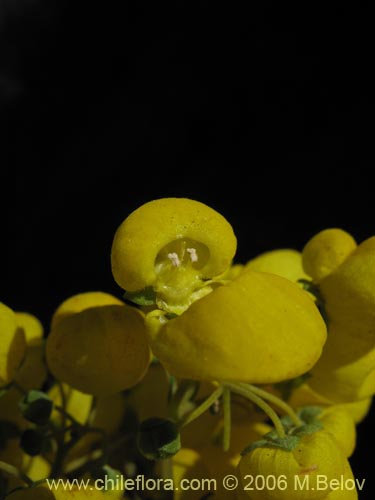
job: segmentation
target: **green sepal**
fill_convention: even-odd
[[[325,305],[323,298],[320,291],[319,285],[311,281],[304,279],[299,279],[298,281],[302,286],[302,288],[312,294],[315,298],[316,305],[323,319],[327,326],[329,319],[326,312]]]
[[[36,390],[29,390],[26,394],[19,402],[19,407],[23,417],[29,421],[38,425],[45,425],[48,421],[50,417],[53,407],[53,403],[51,399],[44,392]]]
[[[313,295],[317,298],[320,298],[320,293],[318,285],[311,280],[303,279],[298,279],[297,282],[301,285],[303,289],[307,291]]]
[[[265,437],[267,438],[254,442],[243,450],[240,454],[243,456],[258,448],[274,448],[281,449],[285,451],[291,451],[297,447],[300,441],[299,436],[293,435],[287,435],[282,438],[278,437],[274,438],[269,435],[272,433],[268,433]]]
[[[315,421],[315,422],[303,425],[294,429],[291,434],[295,436],[302,437],[306,435],[310,435],[322,429],[323,428],[323,424],[319,421]]]
[[[141,290],[132,292],[126,291],[123,296],[124,299],[131,302],[141,306],[150,306],[156,304],[156,293],[153,287],[147,287]]]
[[[138,431],[137,442],[138,448],[144,457],[150,460],[168,459],[177,453],[181,448],[180,436],[179,431],[175,423],[169,420],[155,417],[156,418],[150,418],[142,422]]]
[[[306,424],[315,423],[317,419],[322,412],[322,408],[318,406],[307,406],[302,408],[297,412],[300,419]]]

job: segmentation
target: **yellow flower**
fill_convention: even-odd
[[[349,466],[345,457],[333,436],[324,430],[301,436],[300,441],[292,451],[288,451],[275,447],[263,447],[255,448],[241,458],[238,468],[239,477],[243,487],[250,482],[244,477],[250,475],[254,477],[258,475],[265,477],[272,476],[276,478],[285,478],[285,483],[279,488],[254,489],[249,496],[254,500],[311,500],[326,499],[331,492],[331,487],[320,489],[318,485],[318,476],[325,476],[329,485],[331,480],[339,480],[347,472]],[[309,488],[301,488],[297,486],[305,480],[309,481]],[[296,486],[296,477],[300,482]]]
[[[304,271],[302,265],[302,256],[300,252],[292,249],[279,249],[263,253],[251,260],[245,265],[245,269],[249,269],[254,271],[272,273],[286,278],[292,281],[297,281],[301,279],[308,279],[308,275]]]
[[[375,391],[375,236],[361,243],[353,253],[338,267],[324,278],[319,285],[329,322],[329,334],[321,358],[312,370],[312,377],[309,381],[309,385],[315,390],[335,402],[346,402],[367,398],[373,395]]]
[[[34,316],[25,312],[16,312],[16,320],[19,327],[24,333],[27,345],[26,354],[22,364],[18,370],[15,379],[24,390],[39,389],[47,378],[47,366],[45,360],[45,344],[43,338],[43,327],[40,321]]]
[[[123,390],[133,386],[144,376],[150,361],[150,352],[145,333],[144,319],[141,312],[125,305],[97,305],[91,306],[76,313],[66,316],[55,324],[48,337],[46,347],[47,363],[51,372],[57,379],[67,383],[79,391],[97,396],[109,395]]]
[[[206,286],[205,280],[218,276],[228,269],[236,250],[236,239],[231,226],[222,215],[206,205],[194,200],[182,198],[163,198],[146,203],[129,215],[119,227],[114,237],[111,255],[113,276],[118,284],[127,291],[135,292],[151,286],[156,293],[159,304],[175,313],[186,309],[195,298],[193,294]]]
[[[15,313],[8,307],[4,304],[0,302],[0,330],[1,334],[0,351],[0,387],[7,385],[13,380],[20,365],[25,355],[26,349],[26,344],[25,335],[22,329],[19,328]]]
[[[303,249],[302,256],[303,267],[306,273],[313,278],[313,280],[319,282],[342,264],[356,248],[356,242],[350,234],[341,229],[333,228],[323,230],[310,239]]]
[[[39,389],[47,377],[47,367],[45,361],[43,334],[43,327],[37,318],[27,313],[16,312],[14,316],[19,334],[25,339],[26,349],[24,353],[24,358],[14,374],[13,380],[25,390]],[[23,418],[18,406],[19,401],[22,395],[18,389],[14,387],[10,387],[0,398],[0,420],[6,420],[12,422],[17,425],[20,429],[24,429],[27,425],[27,421]]]
[[[275,275],[255,272],[248,270],[226,285],[218,287],[210,294],[193,303],[182,315],[162,325],[156,317],[149,318],[149,339],[154,353],[170,373],[182,378],[209,380],[245,381],[256,383],[270,383],[295,377],[309,371],[319,357],[326,338],[326,327],[316,307],[307,294],[296,284],[284,278]]]

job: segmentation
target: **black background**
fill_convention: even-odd
[[[315,232],[334,225],[350,231],[358,242],[374,234],[373,155],[369,124],[373,123],[372,92],[371,17],[367,4],[358,2],[350,7],[309,4],[300,7],[283,5],[279,2],[243,2],[247,9],[234,4],[218,6],[216,2],[133,2],[94,3],[32,0],[0,1],[1,250],[0,299],[16,310],[27,310],[39,316],[47,329],[53,309],[70,294],[97,289],[121,295],[111,276],[109,254],[114,231],[128,213],[147,200],[167,196],[186,196],[205,202],[221,212],[232,223],[238,238],[237,261],[243,262],[263,251],[285,246],[300,249]],[[359,498],[369,498],[372,465],[371,450],[374,444],[369,417],[359,428],[358,445],[352,462],[356,478],[367,478],[366,493]]]

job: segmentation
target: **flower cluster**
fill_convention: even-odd
[[[52,314],[50,330],[44,335],[41,323],[30,314],[16,312],[0,303],[0,497],[12,500],[34,499],[135,498],[127,487],[99,489],[60,488],[50,489],[47,479],[86,478],[92,485],[101,476],[173,480],[173,492],[137,490],[137,498],[196,500],[204,498],[270,500],[356,500],[357,490],[348,459],[355,449],[356,427],[368,412],[375,389],[375,236],[357,245],[352,236],[339,228],[327,229],[310,238],[301,252],[285,248],[267,252],[244,264],[235,264],[236,238],[228,221],[213,209],[197,201],[181,198],[164,198],[145,203],[127,217],[115,233],[111,253],[113,277],[123,291],[120,298],[101,291],[89,291],[68,297]],[[213,478],[211,490],[177,488],[182,479]],[[225,488],[227,476],[235,479],[237,488]]]

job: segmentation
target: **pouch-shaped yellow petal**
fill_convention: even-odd
[[[224,272],[230,265],[236,249],[236,240],[231,226],[222,215],[203,203],[185,198],[165,198],[151,201],[143,205],[128,216],[118,229],[114,237],[111,254],[113,275],[117,283],[126,290],[135,291],[173,279],[169,271],[181,267],[201,278],[211,278]]]
[[[312,372],[313,376],[309,382],[312,388],[327,397],[337,402],[343,402],[366,398],[373,395],[375,391],[375,237],[371,237],[359,245],[355,251],[334,271],[324,278],[319,285],[329,323],[329,334],[322,356]]]
[[[320,431],[302,437],[300,442],[293,451],[286,451],[281,449],[269,447],[256,448],[242,457],[238,467],[240,479],[244,487],[248,482],[248,475],[265,477],[270,476],[277,478],[284,477],[285,481],[280,488],[276,487],[249,490],[249,496],[254,500],[316,500],[325,498],[332,492],[329,486],[320,488],[318,481],[318,476],[324,476],[328,482],[334,479],[340,479],[347,469],[347,460],[332,435],[324,431]],[[305,484],[305,487],[299,486]]]
[[[0,330],[1,334],[0,349],[0,387],[7,385],[13,380],[20,365],[25,355],[26,349],[26,344],[25,335],[22,329],[18,325],[15,313],[8,307],[4,304],[0,302]]]
[[[341,265],[356,248],[356,243],[352,236],[344,230],[336,228],[330,228],[320,232],[310,239],[303,249],[302,255],[302,259],[304,271],[316,281],[318,282]]]
[[[271,273],[284,277],[292,281],[297,281],[301,279],[308,279],[308,275],[304,271],[302,265],[302,254],[296,250],[292,249],[278,249],[263,253],[251,260],[245,265],[245,269],[249,269],[255,271]]]
[[[51,323],[51,329],[54,329],[61,320],[66,317],[71,315],[93,307],[112,305],[122,305],[125,303],[113,295],[100,291],[90,291],[77,294],[68,298],[59,305],[53,315]]]
[[[361,337],[366,342],[368,350],[375,348],[375,235],[361,243],[345,262],[321,281],[319,286],[329,321],[340,326],[357,338]]]
[[[319,416],[319,419],[323,425],[325,430],[331,433],[335,438],[346,457],[350,457],[355,449],[356,439],[356,428],[354,420],[347,411],[337,405],[333,405],[324,409]]]
[[[316,307],[307,294],[296,284],[276,275],[246,271],[227,285],[221,286],[208,295],[192,304],[189,309],[180,316],[168,322],[158,330],[150,327],[149,337],[153,351],[171,374],[184,378],[215,380],[247,381],[257,383],[265,383],[274,382],[295,377],[310,370],[319,357],[326,338],[326,327]]]
[[[150,361],[150,352],[145,333],[144,320],[142,314],[137,310],[127,306],[113,305],[86,309],[81,312],[64,318],[51,332],[47,340],[46,351],[48,367],[55,377],[82,392],[98,396],[112,394],[133,386],[144,376]]]
[[[15,377],[16,381],[24,390],[39,389],[46,380],[48,375],[47,365],[45,359],[45,342],[41,339],[34,339],[29,342],[24,360]]]
[[[323,396],[336,403],[350,402],[371,397],[375,392],[375,347],[369,351],[369,340],[357,336],[357,331],[349,330],[342,325],[332,322],[329,326],[329,333],[321,357],[311,371],[311,378],[309,378],[309,386]]]
[[[39,319],[33,315],[29,313],[25,312],[15,312],[16,316],[16,320],[20,328],[24,329],[25,338],[28,345],[33,341],[40,340],[43,338],[43,326]]]

